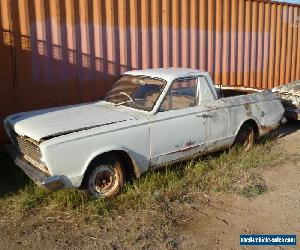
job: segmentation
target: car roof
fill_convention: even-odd
[[[191,77],[191,76],[200,75],[204,75],[209,74],[205,71],[201,70],[197,70],[189,68],[152,68],[154,69],[134,70],[125,72],[124,74],[128,75],[132,75],[136,76],[140,75],[147,76],[155,78],[159,78],[167,81],[170,82],[178,78]]]

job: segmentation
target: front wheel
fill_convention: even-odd
[[[252,126],[248,124],[243,124],[238,133],[235,139],[233,146],[233,148],[241,148],[245,151],[249,151],[253,146],[254,145],[254,141],[255,135],[254,130]]]
[[[87,171],[84,182],[85,182],[85,186],[90,194],[96,198],[102,197],[107,198],[113,197],[120,191],[124,184],[124,176],[121,163],[118,159],[112,156],[104,157],[92,165]]]

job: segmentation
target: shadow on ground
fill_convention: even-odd
[[[0,197],[6,196],[15,193],[19,190],[24,188],[25,184],[29,182],[30,181],[28,177],[16,166],[6,153],[2,152],[0,154]]]
[[[300,130],[300,121],[288,120],[288,122],[280,127],[277,132],[278,132],[276,137],[279,138],[281,138],[286,137],[286,136],[296,132],[299,130]]]

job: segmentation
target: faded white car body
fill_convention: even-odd
[[[5,128],[12,141],[16,144],[15,136],[21,137],[25,140],[33,140],[40,150],[40,164],[30,160],[31,165],[36,168],[43,169],[39,164],[44,166],[45,179],[57,178],[63,182],[63,188],[76,187],[80,186],[86,170],[93,159],[106,152],[117,151],[126,152],[132,161],[136,177],[150,169],[188,158],[192,156],[230,147],[233,143],[238,132],[243,123],[250,120],[255,122],[260,136],[277,127],[280,123],[284,110],[278,97],[268,91],[259,93],[223,98],[218,99],[216,90],[207,72],[189,69],[173,69],[160,69],[138,70],[126,72],[127,75],[143,75],[165,80],[167,84],[157,101],[152,111],[149,112],[101,101],[92,103],[55,108],[22,113],[10,116],[5,119]],[[169,87],[176,78],[192,77],[203,77],[207,81],[198,84],[198,105],[182,109],[159,112],[160,106]]]

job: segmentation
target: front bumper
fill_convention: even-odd
[[[64,188],[64,180],[63,176],[48,176],[40,170],[32,165],[32,164],[23,158],[18,152],[12,144],[8,144],[4,146],[4,147],[6,151],[18,167],[20,167],[25,173],[27,175],[35,182],[41,186],[45,187],[48,191],[53,191]]]

